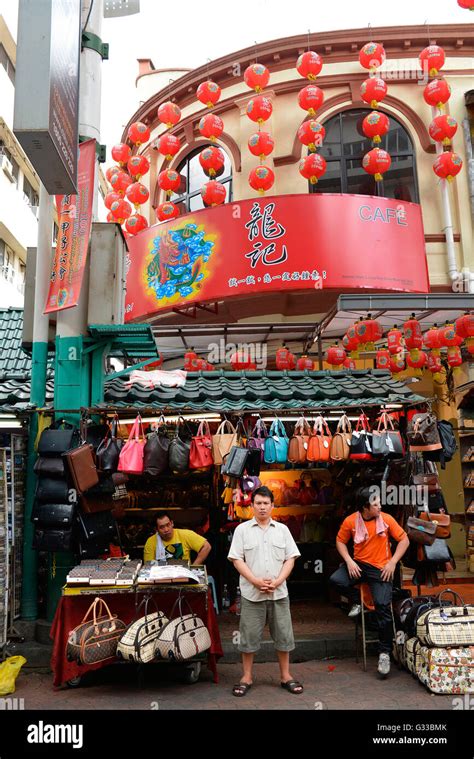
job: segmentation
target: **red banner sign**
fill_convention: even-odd
[[[77,305],[81,290],[91,230],[93,200],[95,181],[95,139],[81,143],[78,166],[78,195],[57,196],[58,220],[59,228],[54,259],[52,264],[48,297],[44,313],[48,313],[64,310]]]
[[[420,205],[390,199],[358,195],[300,194],[246,200],[185,215],[174,220],[150,227],[128,241],[129,253],[127,264],[126,322],[139,320],[157,313],[192,304],[274,291],[313,289],[334,289],[344,291],[356,288],[424,293],[430,292]]]

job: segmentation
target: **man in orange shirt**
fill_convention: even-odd
[[[393,639],[393,627],[391,610],[392,590],[392,582],[396,566],[409,546],[409,540],[405,532],[391,515],[382,512],[377,488],[366,487],[358,490],[356,502],[358,510],[343,521],[336,539],[336,547],[345,563],[331,576],[330,581],[335,585],[342,595],[347,596],[354,604],[348,615],[352,617],[360,613],[361,609],[359,596],[354,586],[361,583],[368,583],[372,594],[379,631],[379,651],[378,672],[384,678],[390,673],[390,655]],[[397,540],[398,545],[394,555],[391,554],[389,538]],[[347,544],[352,538],[354,545],[354,559],[350,556]]]

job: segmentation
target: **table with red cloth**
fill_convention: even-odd
[[[119,660],[114,658],[91,665],[82,665],[67,660],[66,655],[67,640],[70,632],[81,623],[90,605],[97,596],[102,597],[110,608],[111,613],[115,615],[127,625],[134,621],[137,617],[136,607],[144,596],[144,591],[114,592],[102,593],[98,590],[96,594],[70,595],[62,596],[58,604],[50,633],[53,643],[51,666],[54,676],[54,686],[59,686],[90,671],[100,669]],[[207,655],[208,668],[212,671],[214,682],[218,683],[217,661],[223,654],[216,614],[210,589],[200,592],[181,586],[177,589],[168,587],[164,591],[162,585],[159,590],[151,587],[145,591],[154,596],[159,609],[168,616],[172,610],[180,591],[195,613],[202,619],[208,628],[211,639],[211,646]],[[183,608],[183,613],[188,613],[187,609]]]

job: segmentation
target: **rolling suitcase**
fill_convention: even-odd
[[[461,695],[474,693],[474,647],[438,648],[431,648],[420,646],[417,651],[417,675],[421,682],[433,693],[449,695]]]

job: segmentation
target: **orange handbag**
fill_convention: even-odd
[[[293,435],[289,441],[288,454],[288,460],[290,463],[297,464],[305,463],[307,460],[307,452],[309,440],[311,432],[308,422],[304,417],[300,417],[296,423]]]
[[[350,447],[351,443],[352,429],[350,421],[346,414],[343,414],[339,420],[337,427],[336,434],[332,437],[330,456],[333,461],[344,461],[349,459],[350,455]]]
[[[332,440],[332,436],[326,420],[322,416],[318,416],[315,420],[312,433],[308,443],[307,460],[313,462],[330,462],[330,453]]]

